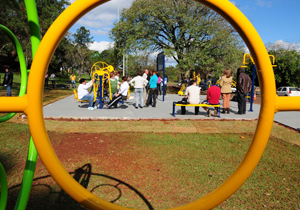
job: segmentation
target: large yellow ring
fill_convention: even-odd
[[[63,189],[73,198],[83,205],[91,209],[128,209],[111,203],[99,198],[88,191],[72,178],[62,165],[56,155],[50,143],[44,123],[42,101],[43,94],[44,78],[48,65],[53,54],[60,41],[65,34],[74,23],[85,14],[97,6],[107,2],[107,0],[77,0],[62,13],[52,25],[47,32],[39,46],[32,64],[28,85],[28,95],[20,99],[9,99],[6,103],[18,102],[22,104],[16,107],[20,111],[24,111],[28,116],[30,130],[36,147],[41,159],[51,175]],[[252,143],[243,161],[233,174],[219,187],[215,190],[202,198],[191,203],[174,209],[212,209],[232,195],[246,180],[250,175],[258,163],[264,151],[271,131],[274,116],[275,104],[276,98],[275,80],[270,60],[266,49],[263,43],[255,29],[243,14],[232,4],[227,0],[196,0],[199,2],[213,9],[221,15],[232,24],[239,33],[247,45],[255,61],[258,71],[258,75],[261,86],[262,100],[260,113],[255,135]]]

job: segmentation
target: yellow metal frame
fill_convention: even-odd
[[[183,96],[181,95],[185,95],[184,91],[185,89],[185,85],[187,84],[183,83],[182,84],[181,88],[178,92],[178,95]]]
[[[93,75],[93,68],[97,68],[97,70],[104,70],[106,69],[110,72],[114,72],[114,67],[112,65],[108,65],[108,64],[102,61],[97,61],[99,62],[94,63],[92,67],[91,68],[91,72]]]
[[[245,65],[250,64],[246,61],[247,57],[248,57],[254,65],[255,63],[253,59],[249,53],[245,53],[243,59],[243,65],[240,67],[244,68],[248,67]],[[275,64],[275,56],[273,55],[269,55],[269,58],[272,58],[272,67],[276,67],[278,66],[273,64]]]
[[[102,69],[100,70],[95,70],[91,73],[93,73],[93,78],[95,78],[96,73],[98,76],[102,76],[103,76],[102,85],[102,97],[104,93],[104,84],[106,79],[108,79],[109,85],[109,94],[110,100],[112,100],[111,91],[110,76],[109,72],[105,71]],[[95,100],[97,98],[97,94],[98,90],[99,87],[95,85],[95,82],[93,85],[94,95]],[[97,80],[100,80],[100,78],[98,77]]]
[[[81,204],[90,209],[123,210],[129,209],[108,202],[94,195],[82,186],[68,173],[59,160],[54,151],[49,140],[45,126],[43,115],[43,96],[44,78],[50,61],[57,46],[66,33],[75,22],[92,9],[108,1],[106,0],[77,0],[64,11],[54,22],[48,30],[40,44],[32,64],[29,77],[27,94],[21,97],[1,97],[0,112],[23,112],[27,115],[31,134],[40,157],[45,166],[51,175],[62,188],[66,192],[77,201]],[[238,32],[243,39],[250,51],[256,64],[259,81],[261,85],[261,107],[255,134],[252,142],[246,155],[237,169],[222,185],[205,196],[189,204],[174,208],[175,210],[198,209],[211,209],[221,203],[237,191],[252,173],[259,161],[267,144],[272,127],[274,115],[277,111],[285,111],[300,110],[300,97],[277,97],[276,92],[275,79],[268,53],[260,37],[248,19],[228,0],[196,0],[209,7],[217,12],[225,18]]]

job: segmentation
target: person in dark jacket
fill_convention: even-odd
[[[252,83],[251,79],[246,73],[245,75],[245,70],[244,68],[240,68],[239,71],[240,74],[239,75],[237,83],[237,92],[238,108],[238,112],[235,114],[243,115],[241,114],[246,114],[246,95],[250,92]]]
[[[10,70],[9,72],[9,67],[5,67],[5,74],[3,84],[6,88],[7,92],[7,96],[12,96],[11,92],[11,88],[13,83],[13,74]]]

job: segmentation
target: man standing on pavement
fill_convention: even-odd
[[[75,86],[76,89],[76,77],[73,73],[69,78],[70,78],[72,86],[73,88]]]
[[[12,96],[11,92],[11,88],[13,83],[13,74],[10,70],[9,72],[9,68],[7,65],[5,68],[5,74],[3,84],[6,88],[7,92],[7,96]]]
[[[156,105],[156,98],[157,84],[158,78],[156,74],[157,72],[154,70],[152,70],[151,69],[150,74],[151,72],[152,71],[152,75],[149,82],[149,86],[150,88],[147,101],[146,105],[143,107],[148,107],[151,101],[152,98],[153,100],[153,105],[152,105],[155,109]]]
[[[56,87],[55,81],[56,75],[55,77],[54,71],[50,76],[52,84],[53,89],[57,88]]]
[[[250,92],[252,83],[251,79],[246,73],[245,75],[245,70],[244,68],[240,68],[239,71],[240,75],[239,73],[237,84],[237,93],[238,107],[238,111],[239,112],[235,113],[239,115],[246,114],[246,98],[245,98],[247,94],[248,93]]]

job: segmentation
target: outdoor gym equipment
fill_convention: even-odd
[[[108,1],[106,0],[77,0],[64,11],[54,22],[45,35],[39,47],[32,64],[29,77],[27,94],[21,97],[1,97],[0,112],[22,112],[27,114],[31,134],[42,161],[51,175],[62,188],[66,192],[78,202],[88,208],[92,209],[129,210],[127,208],[116,205],[97,197],[83,187],[68,173],[59,160],[52,147],[48,137],[44,122],[42,100],[43,94],[44,78],[51,58],[60,41],[75,22],[92,9]],[[237,31],[243,39],[252,54],[258,70],[258,76],[261,86],[261,91],[262,95],[261,106],[255,134],[252,142],[246,155],[239,166],[231,176],[219,187],[205,196],[193,202],[186,205],[174,208],[175,210],[198,209],[211,209],[221,203],[237,191],[252,173],[261,158],[267,144],[273,124],[274,114],[279,111],[289,111],[300,110],[300,97],[277,97],[276,92],[275,79],[272,66],[269,59],[268,53],[259,35],[249,21],[230,1],[224,0],[196,0],[209,7],[217,12],[225,18]]]
[[[107,78],[109,87],[109,91],[108,92],[110,100],[112,99],[111,93],[110,76],[109,72],[107,71],[99,70],[95,70],[93,73],[93,78],[95,78],[95,82],[91,91],[95,92],[94,93],[95,102],[99,104],[98,110],[99,109],[103,109],[103,100],[105,99],[104,94],[104,84]]]
[[[247,111],[252,112],[253,112],[253,108],[254,92],[254,88],[255,78],[256,70],[255,63],[253,59],[249,53],[245,53],[243,59],[243,65],[240,67],[244,68],[248,68],[247,67],[246,65],[250,63],[248,62],[247,61],[247,57],[252,61],[253,65],[252,82],[251,92],[250,101],[250,109]],[[276,67],[278,65],[274,65],[275,63],[275,57],[273,55],[269,55],[270,58],[272,58],[272,67]]]
[[[114,72],[114,67],[112,65],[108,65],[108,64],[102,61],[97,61],[99,62],[94,63],[92,67],[91,68],[91,72],[93,75],[94,71],[98,71],[102,70],[100,71],[108,70],[109,73]]]
[[[115,71],[112,65],[108,65],[108,64],[102,61],[100,61],[95,63],[92,65],[91,70],[92,77],[96,80],[90,92],[92,92],[93,90],[94,96],[94,101],[99,105],[98,109],[103,109],[103,100],[105,99],[104,94],[104,85],[105,81],[108,81],[109,89],[109,96],[110,100],[112,99],[111,92],[110,77],[110,73]]]
[[[198,87],[201,81],[201,78],[199,72],[198,75],[196,77],[196,83]]]
[[[178,95],[183,96],[181,95],[185,95],[185,91],[186,87],[185,88],[186,84],[184,83],[182,83],[181,88],[178,92]]]

